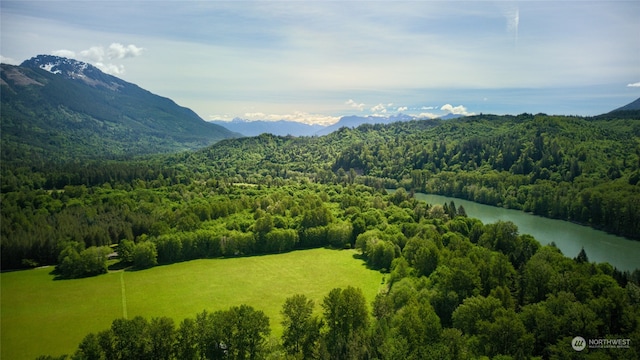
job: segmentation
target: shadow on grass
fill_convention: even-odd
[[[99,276],[113,271],[134,271],[139,269],[133,269],[132,263],[124,263],[119,261],[110,264],[107,266],[107,270],[105,273],[95,274],[87,274],[79,276],[74,276],[70,277],[64,276],[55,266],[48,274],[54,276],[53,281],[63,280],[67,280],[80,279]]]
[[[378,271],[382,274],[386,274],[390,273],[389,269],[376,267],[371,266],[367,261],[367,260],[366,256],[362,253],[356,253],[351,256],[355,259],[363,262],[362,265],[363,266],[370,270]]]
[[[127,268],[132,266],[133,265],[129,263],[125,263],[121,261],[108,265],[108,271],[113,271],[126,270]]]

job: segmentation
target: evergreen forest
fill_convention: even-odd
[[[266,134],[255,137],[223,140],[201,150],[118,159],[12,161],[2,167],[0,237],[3,270],[55,264],[56,276],[62,279],[92,276],[127,267],[140,269],[194,259],[258,255],[321,247],[358,249],[366,265],[387,275],[386,288],[368,305],[357,288],[335,288],[317,305],[301,294],[288,298],[282,308],[284,332],[280,338],[271,337],[269,320],[260,310],[244,305],[212,313],[204,311],[178,323],[168,317],[117,319],[103,332],[87,335],[70,359],[258,359],[262,358],[319,359],[503,359],[638,358],[640,352],[640,272],[620,272],[608,263],[594,264],[583,251],[574,260],[563,255],[553,244],[544,246],[509,222],[483,224],[454,203],[428,204],[415,200],[413,192],[437,193],[579,223],[634,239],[640,239],[640,123],[637,112],[622,112],[617,115],[591,118],[524,114],[516,116],[481,115],[452,120],[428,120],[344,128],[323,137],[283,137]],[[578,334],[586,338],[630,339],[630,348],[574,351],[570,340]]]

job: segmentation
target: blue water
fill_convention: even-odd
[[[542,244],[555,243],[564,255],[573,258],[584,248],[588,257],[591,262],[607,262],[621,270],[633,270],[640,267],[640,241],[631,240],[570,222],[545,218],[520,211],[507,209],[480,204],[465,200],[437,195],[416,193],[416,198],[431,204],[444,204],[454,200],[456,207],[463,205],[468,216],[480,219],[485,224],[494,223],[500,220],[505,221],[510,221],[517,225],[520,234],[529,234],[533,236]]]

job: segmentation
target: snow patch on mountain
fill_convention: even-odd
[[[23,62],[20,66],[32,68],[38,68],[49,72],[53,74],[61,75],[69,79],[75,79],[83,81],[87,84],[96,87],[104,87],[116,91],[125,86],[125,82],[113,76],[106,74],[96,67],[90,64],[80,61],[63,57],[51,55],[39,55]]]
[[[62,72],[59,70],[54,70],[54,67],[57,65],[50,63],[46,63],[48,64],[44,64],[40,65],[40,68],[54,74],[59,74]]]

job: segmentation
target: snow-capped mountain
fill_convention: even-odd
[[[117,90],[129,84],[116,77],[104,73],[93,65],[81,61],[50,55],[39,55],[23,62],[20,66],[30,68],[37,68],[45,70],[51,73],[60,75],[68,79],[81,80],[88,85],[95,87],[104,87],[113,90]]]
[[[23,62],[20,66],[4,64],[0,66],[0,84],[2,96],[0,119],[0,131],[2,143],[2,160],[31,162],[36,154],[46,161],[90,156],[107,158],[143,154],[172,152],[204,147],[222,139],[241,136],[222,127],[206,122],[190,109],[180,106],[170,99],[156,95],[136,85],[104,73],[94,66],[80,61],[47,55],[40,55]]]

